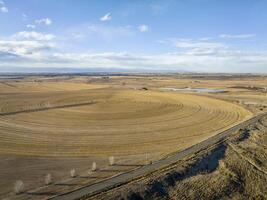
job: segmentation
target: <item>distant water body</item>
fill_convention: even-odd
[[[8,79],[17,79],[22,77],[16,76],[0,76],[0,80],[3,79],[3,80]]]
[[[202,88],[192,88],[188,87],[186,88],[161,88],[164,90],[183,92],[185,91],[188,92],[206,93],[222,93],[227,91],[218,89]]]

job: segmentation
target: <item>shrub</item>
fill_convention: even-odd
[[[24,184],[22,180],[18,180],[15,182],[14,189],[15,194],[19,194],[23,192],[24,188]]]
[[[97,167],[96,162],[93,162],[92,165],[92,169],[90,170],[95,171],[97,170]]]
[[[109,159],[109,165],[112,166],[115,164],[115,160],[114,156],[110,156]]]
[[[73,179],[76,175],[76,170],[75,169],[71,169],[70,171],[70,175]]]
[[[45,177],[45,183],[46,185],[50,185],[52,182],[52,178],[51,174],[47,174]]]

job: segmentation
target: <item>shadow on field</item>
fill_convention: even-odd
[[[82,184],[74,183],[57,183],[54,185],[59,186],[82,186]]]
[[[141,167],[146,165],[138,164],[116,164],[113,166],[126,167]]]
[[[76,178],[80,179],[78,178],[83,179],[94,179],[103,178],[107,178],[110,176],[94,176],[96,175],[92,176],[88,175],[89,176],[79,176]]]
[[[98,170],[98,172],[125,172],[130,170],[116,169],[100,169],[102,170]]]

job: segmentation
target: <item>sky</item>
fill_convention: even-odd
[[[149,0],[119,0],[113,1],[105,0],[0,0],[0,72],[16,69],[68,68],[79,69],[116,69],[138,71],[209,72],[238,73],[267,73],[267,0]]]

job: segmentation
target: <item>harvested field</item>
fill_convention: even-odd
[[[186,148],[251,117],[252,113],[239,105],[231,102],[236,102],[234,88],[232,93],[220,94],[200,94],[160,91],[160,87],[176,87],[188,84],[190,80],[174,80],[169,77],[156,78],[152,80],[154,85],[152,89],[146,84],[147,78],[133,77],[114,77],[107,80],[99,79],[97,83],[89,83],[92,78],[52,78],[48,80],[43,79],[26,78],[25,79],[2,81],[0,85],[0,157],[4,162],[0,170],[0,197],[11,199],[40,199],[78,188],[86,184],[90,184],[111,176],[137,167],[159,159],[171,153]],[[23,179],[26,191],[35,191],[27,194],[14,196],[13,189],[14,182],[18,179]],[[53,174],[54,184],[46,188],[37,189],[44,185],[44,176],[49,173]],[[91,168],[92,162],[97,162],[97,166],[100,170],[88,176],[87,170]],[[108,156],[114,156],[118,165],[108,166]],[[72,168],[76,169],[78,177],[70,180],[69,172]],[[150,89],[148,90],[138,89],[139,85]],[[251,101],[247,93],[243,93],[244,97]],[[122,80],[128,83],[125,85],[121,85]],[[198,87],[207,87],[208,83]],[[257,94],[253,92],[254,97],[257,98]]]
[[[239,131],[225,142],[210,149],[204,151],[167,169],[156,172],[149,176],[101,194],[86,199],[93,199],[122,199],[126,200],[131,199],[267,199],[266,185],[267,179],[267,153],[266,148],[267,134],[267,119],[266,117],[256,123]]]
[[[50,92],[6,95],[1,98],[1,122],[1,133],[0,152],[21,155],[46,156],[79,156],[102,155],[131,155],[158,152],[165,154],[180,149],[204,139],[224,129],[249,117],[250,113],[244,109],[233,104],[219,100],[188,94],[181,94],[112,89],[96,89],[67,92]]]

